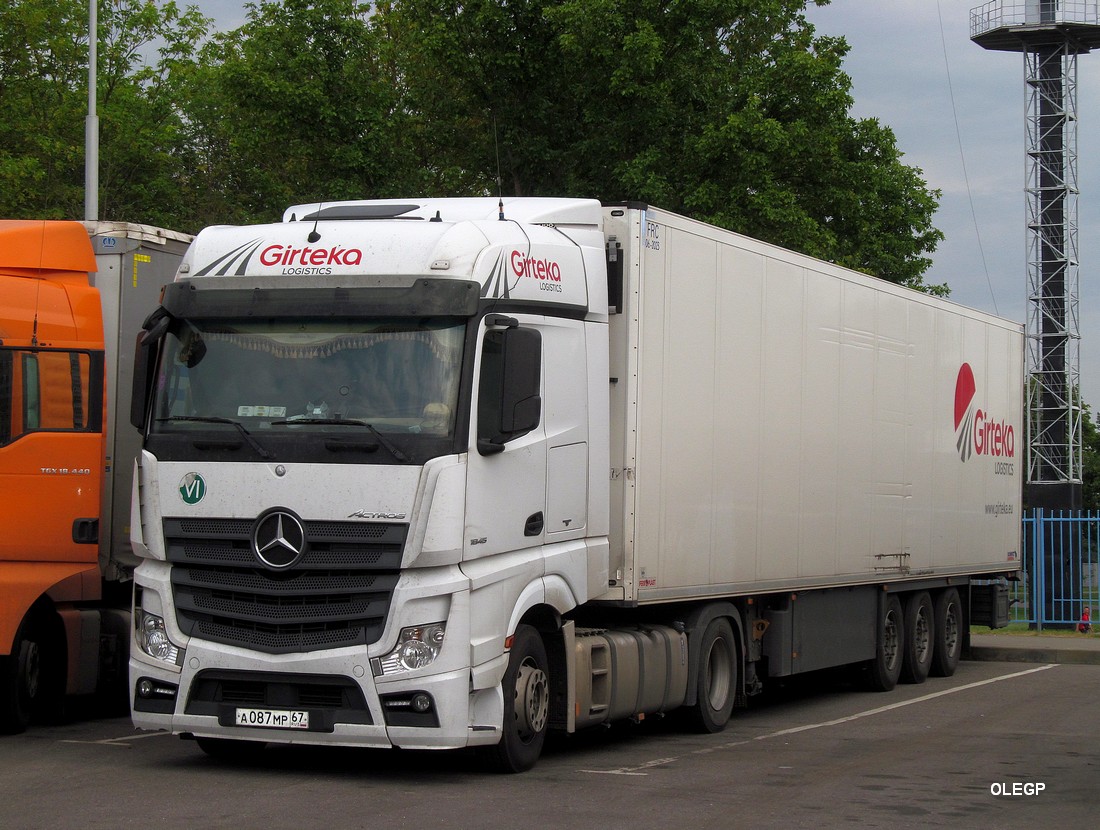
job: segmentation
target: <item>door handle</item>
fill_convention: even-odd
[[[538,536],[542,533],[544,526],[544,519],[543,512],[540,511],[528,517],[525,524],[524,535],[528,537]]]

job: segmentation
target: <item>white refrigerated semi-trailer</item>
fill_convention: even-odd
[[[684,707],[703,730],[721,730],[735,705],[771,678],[851,663],[878,689],[953,672],[967,639],[972,586],[1019,570],[1023,335],[1021,326],[648,206],[604,206],[589,200],[519,198],[350,202],[294,206],[277,225],[208,228],[195,238],[137,356],[135,423],[146,433],[135,486],[134,547],[145,559],[137,571],[131,681],[135,724],[195,737],[209,753],[233,752],[272,741],[441,748],[479,746],[506,771],[533,765],[546,733]]]

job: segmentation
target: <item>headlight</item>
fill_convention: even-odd
[[[432,663],[439,655],[444,641],[445,623],[436,623],[428,625],[408,627],[401,630],[396,647],[388,654],[372,661],[373,672],[375,676],[382,676],[424,668]]]
[[[177,665],[180,657],[180,650],[169,638],[162,618],[138,608],[135,613],[136,640],[141,650],[153,658],[170,664]]]

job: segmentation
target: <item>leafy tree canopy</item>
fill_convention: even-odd
[[[645,201],[914,287],[943,292],[920,281],[941,235],[931,224],[939,193],[927,188],[918,169],[905,165],[891,130],[874,120],[851,117],[850,81],[841,68],[848,47],[842,38],[818,37],[803,14],[807,0],[287,0],[250,3],[247,21],[235,31],[211,35],[208,21],[194,9],[139,0],[100,2],[101,215],[195,231],[203,224],[275,219],[290,202],[418,193],[457,194],[497,192]],[[87,41],[85,0],[12,0],[0,10],[0,215],[76,216],[81,214]]]
[[[88,7],[85,0],[15,0],[0,7],[0,216],[71,219],[83,215],[85,122],[88,109]],[[171,1],[158,6],[140,0],[114,0],[99,6],[97,108],[100,121],[100,215],[171,226],[177,219],[175,184],[184,150],[175,79],[178,69],[188,64],[200,39],[206,35],[209,21],[192,8],[182,11]]]
[[[917,288],[942,234],[931,225],[939,194],[926,188],[919,170],[903,164],[893,133],[875,120],[851,118],[850,80],[840,68],[848,47],[841,38],[817,37],[803,14],[802,0],[466,0],[397,0],[383,12],[402,36],[411,97],[429,117],[441,141],[435,152],[492,182],[498,157],[503,188],[515,194],[596,195],[605,200],[642,200]]]

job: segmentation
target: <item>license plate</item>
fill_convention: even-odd
[[[235,722],[237,726],[243,726],[284,729],[309,729],[309,712],[297,710],[279,710],[248,708],[236,708]]]

